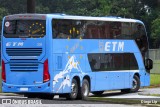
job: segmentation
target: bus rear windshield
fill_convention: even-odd
[[[4,25],[4,36],[7,38],[40,38],[44,37],[44,36],[46,33],[46,25],[44,20],[5,20]]]

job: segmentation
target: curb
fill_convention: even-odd
[[[12,93],[0,93],[0,96],[23,96],[23,95]]]
[[[146,93],[138,93],[138,95],[151,96],[160,97],[160,94],[156,94]]]

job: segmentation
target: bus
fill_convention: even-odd
[[[139,20],[108,16],[108,17],[75,16],[73,15],[55,14],[16,14],[3,17],[1,37],[2,43],[2,91],[6,93],[10,92],[15,93],[23,94],[28,97],[37,97],[43,95],[43,97],[53,99],[54,95],[62,96],[72,100],[79,99],[85,99],[89,96],[89,92],[95,95],[100,95],[107,90],[120,90],[123,92],[137,92],[140,87],[150,86],[150,69],[152,69],[153,64],[152,60],[148,58],[148,40],[145,27],[143,22]]]

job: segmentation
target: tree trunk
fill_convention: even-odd
[[[159,8],[160,4],[160,0],[157,0],[158,6]]]
[[[35,13],[35,0],[27,0],[27,13]]]

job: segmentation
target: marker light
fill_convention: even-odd
[[[3,60],[2,61],[2,74],[1,72],[2,77],[2,81],[6,82],[6,77],[5,64]]]
[[[48,60],[49,59],[45,60],[43,70],[43,82],[46,82],[50,80],[50,77],[48,65]]]

